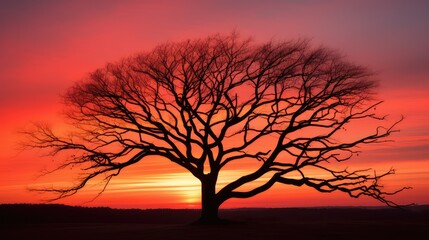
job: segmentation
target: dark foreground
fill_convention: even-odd
[[[273,209],[238,209],[221,211],[221,216],[230,221],[222,225],[212,226],[204,226],[190,224],[198,218],[198,210],[121,210],[106,208],[90,208],[72,207],[60,205],[0,205],[0,239],[7,239],[99,239],[107,240],[112,239],[202,239],[206,240],[215,239],[223,240],[232,239],[240,240],[263,239],[336,239],[428,239],[429,233],[429,206],[413,206],[404,210],[388,208],[295,208]]]

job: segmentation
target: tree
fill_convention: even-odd
[[[299,186],[307,185],[321,192],[342,191],[355,198],[363,195],[372,197],[388,205],[395,205],[387,196],[402,191],[386,192],[379,183],[381,178],[394,173],[393,169],[379,175],[371,173],[370,169],[349,170],[345,168],[338,169],[338,163],[349,160],[359,153],[357,146],[382,142],[395,131],[397,122],[386,127],[378,125],[373,131],[363,136],[357,134],[345,137],[346,129],[356,123],[368,120],[384,121],[386,116],[377,116],[374,111],[379,102],[374,97],[376,83],[368,69],[348,62],[336,52],[323,47],[314,47],[306,40],[258,44],[249,39],[243,40],[235,34],[225,36],[217,35],[202,39],[160,45],[151,51],[133,56],[95,71],[84,80],[75,84],[64,96],[67,118],[73,123],[74,131],[64,136],[54,133],[52,129],[43,125],[38,125],[35,130],[27,132],[30,147],[48,149],[51,156],[61,153],[69,153],[67,160],[60,165],[59,169],[78,165],[85,175],[73,187],[41,189],[45,191],[58,193],[57,198],[63,198],[74,194],[97,176],[102,176],[106,184],[123,169],[151,156],[165,158],[187,170],[201,182],[201,222],[217,222],[219,205],[232,198],[248,198],[265,191],[277,183]],[[240,162],[255,167],[252,171],[230,182],[221,188],[216,185],[220,172],[228,165]]]

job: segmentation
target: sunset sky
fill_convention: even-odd
[[[385,101],[379,109],[380,113],[388,114],[392,122],[404,116],[404,120],[399,126],[401,131],[390,138],[395,141],[368,148],[360,157],[353,160],[349,166],[362,167],[372,167],[382,172],[394,167],[398,173],[382,182],[390,189],[408,186],[414,187],[391,198],[400,204],[429,204],[429,1],[420,0],[360,1],[272,0],[206,1],[202,0],[166,1],[131,1],[95,0],[91,1],[21,0],[1,0],[0,8],[0,203],[41,203],[46,196],[28,191],[31,187],[61,184],[55,174],[39,177],[43,169],[48,169],[55,166],[51,159],[42,157],[36,152],[20,152],[18,143],[22,140],[18,132],[28,127],[33,121],[44,121],[54,126],[62,123],[60,112],[63,108],[60,97],[74,82],[83,78],[90,72],[106,64],[138,52],[151,49],[158,44],[196,38],[218,33],[229,33],[234,30],[246,37],[252,37],[258,42],[274,39],[284,40],[302,38],[309,38],[315,46],[321,45],[338,50],[352,62],[367,66],[376,73],[380,83],[378,97]],[[78,195],[58,202],[75,205],[132,208],[199,208],[199,182],[189,174],[165,160],[138,165],[124,171],[122,175],[113,180],[105,193],[94,201],[89,202],[97,193],[98,186],[91,186]],[[379,205],[375,200],[365,198],[353,199],[342,193],[323,194],[306,187],[301,188],[279,185],[262,194],[250,199],[227,201],[222,207],[280,207],[313,206]],[[242,174],[239,170],[231,170],[224,173],[221,182]]]

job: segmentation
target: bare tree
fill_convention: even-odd
[[[151,51],[133,56],[95,71],[86,80],[76,83],[64,97],[67,110],[66,115],[75,127],[73,132],[65,136],[56,135],[49,127],[38,125],[36,130],[27,132],[30,147],[46,149],[54,156],[63,152],[69,153],[67,160],[61,163],[59,169],[78,165],[85,175],[74,186],[60,189],[53,188],[41,190],[56,193],[59,199],[74,194],[95,177],[102,176],[106,184],[124,168],[151,156],[163,157],[187,170],[201,182],[201,222],[212,222],[218,220],[218,207],[230,198],[248,198],[265,191],[277,183],[299,186],[309,186],[321,192],[342,191],[353,197],[369,196],[389,205],[396,205],[385,197],[398,192],[386,192],[378,182],[381,178],[394,173],[394,169],[378,175],[368,169],[350,170],[338,167],[338,162],[347,161],[357,154],[359,145],[383,142],[394,130],[396,123],[384,127],[380,125],[364,136],[353,135],[344,137],[346,128],[353,123],[370,119],[382,122],[386,117],[375,115],[374,108],[381,103],[374,100],[376,83],[367,69],[350,63],[333,51],[322,47],[313,47],[305,40],[259,44],[232,34],[227,36],[216,35],[203,39],[160,45]],[[228,183],[224,187],[217,186],[218,175],[228,164],[241,163],[255,167],[252,171]]]

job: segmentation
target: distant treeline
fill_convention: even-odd
[[[81,207],[56,204],[2,204],[0,207],[0,222],[3,223],[183,223],[190,222],[198,218],[199,214],[199,210],[184,210],[162,209],[147,210],[133,209],[114,209],[106,207]]]
[[[53,204],[2,204],[0,207],[0,224],[51,223],[134,223],[157,224],[183,224],[190,223],[196,220],[199,216],[200,211],[191,209],[149,209],[145,210],[137,209],[114,209],[106,207],[81,207]],[[386,207],[326,207],[304,208],[255,208],[229,209],[221,210],[220,214],[222,218],[238,221],[252,222],[253,221],[290,222],[343,221],[390,221],[397,222],[406,221],[410,222],[417,221],[429,221],[429,205],[407,207],[402,209]]]

